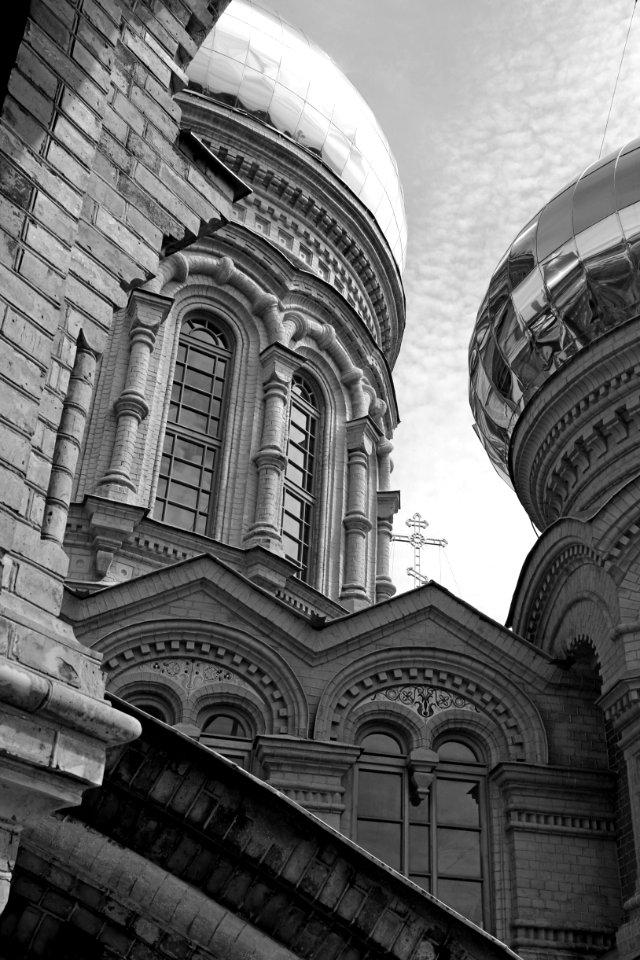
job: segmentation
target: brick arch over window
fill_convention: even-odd
[[[475,713],[454,708],[431,717],[427,722],[427,747],[437,752],[438,743],[444,740],[468,739],[485,762],[490,767],[510,757],[510,749],[505,728],[500,726],[493,717],[481,712]]]
[[[189,705],[190,713],[189,720],[202,729],[209,717],[215,713],[225,713],[225,707],[246,717],[253,736],[263,733],[273,733],[273,716],[264,700],[252,690],[227,681],[223,681],[217,684],[208,684],[201,688]]]
[[[577,573],[567,579],[565,586],[566,597],[563,603],[559,602],[549,618],[548,630],[549,636],[549,651],[552,656],[562,659],[573,656],[571,652],[577,642],[582,638],[587,638],[597,659],[602,678],[605,683],[624,669],[624,650],[611,639],[616,625],[612,617],[610,609],[600,594],[589,588],[593,586],[584,575]]]
[[[428,741],[425,724],[417,714],[405,705],[391,702],[383,704],[376,702],[365,702],[357,705],[346,717],[343,728],[345,742],[352,743],[359,743],[360,739],[365,735],[369,726],[375,724],[391,731],[394,730],[399,732],[407,746],[408,752],[424,747],[428,747]]]
[[[224,625],[208,625],[200,621],[182,620],[163,620],[133,624],[102,638],[93,647],[104,654],[104,662],[108,675],[108,688],[114,690],[127,674],[137,669],[153,670],[160,677],[176,682],[176,676],[182,676],[182,688],[187,694],[187,704],[196,699],[209,682],[233,682],[244,686],[261,700],[270,719],[269,726],[273,733],[307,737],[308,725],[308,708],[303,689],[293,671],[283,658],[263,642]],[[213,670],[216,675],[212,678],[206,675]]]
[[[163,714],[162,718],[167,724],[174,725],[183,722],[187,703],[183,690],[169,678],[159,678],[150,668],[142,667],[133,669],[124,674],[109,687],[109,692],[154,715],[152,711],[147,710],[147,706],[158,706]]]
[[[460,697],[490,718],[502,731],[508,747],[508,759],[543,763],[548,761],[548,744],[543,722],[538,710],[522,688],[514,688],[513,682],[493,669],[490,675],[482,662],[448,652],[433,649],[426,657],[423,649],[394,650],[392,656],[376,654],[363,658],[332,680],[323,693],[318,709],[315,726],[315,738],[345,740],[345,725],[351,713],[358,705],[391,688],[431,687],[447,693],[453,698]]]

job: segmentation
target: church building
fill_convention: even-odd
[[[399,419],[392,377],[405,326],[406,220],[397,166],[374,114],[343,73],[313,41],[257,1],[129,0],[33,1],[14,44],[0,124],[1,193],[0,470],[0,960],[120,958],[382,960],[640,960],[640,486],[639,451],[640,140],[578,175],[514,240],[490,281],[469,346],[471,402],[479,436],[541,534],[523,567],[505,627],[434,582],[397,596],[390,575],[390,544],[401,493],[393,485],[393,434]]]

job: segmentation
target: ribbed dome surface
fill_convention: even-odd
[[[506,471],[510,436],[528,399],[558,368],[597,337],[640,313],[640,140],[635,140],[614,154],[588,167],[583,174],[557,194],[517,236],[495,271],[478,314],[470,345],[470,400],[478,434],[495,466],[501,472]]]
[[[386,139],[369,107],[351,83],[324,52],[279,16],[250,0],[234,0],[202,45],[189,68],[190,83],[212,98],[255,117],[287,136],[315,155],[343,181],[370,211],[386,238],[400,270],[404,267],[407,235],[403,197],[397,167]]]

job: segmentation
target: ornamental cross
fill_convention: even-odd
[[[407,568],[407,574],[414,579],[414,586],[424,585],[429,582],[429,578],[421,572],[421,548],[427,545],[433,545],[443,548],[447,545],[447,541],[443,539],[428,538],[423,535],[422,531],[428,527],[428,522],[422,519],[421,514],[416,512],[405,524],[411,529],[411,535],[392,535],[392,540],[411,543],[413,550],[413,567]]]

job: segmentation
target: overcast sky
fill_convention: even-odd
[[[521,226],[559,189],[597,157],[634,0],[301,0],[263,0],[325,49],[354,83],[374,110],[397,159],[404,188],[409,227],[409,253],[404,278],[407,301],[407,330],[394,374],[402,422],[396,434],[394,484],[403,493],[395,532],[407,533],[404,521],[417,510],[429,521],[428,535],[449,540],[445,559],[436,547],[423,552],[422,570],[495,619],[504,622],[521,564],[536,535],[512,491],[495,473],[474,434],[467,398],[467,349],[475,315],[495,265]],[[635,14],[603,153],[640,134],[637,116],[640,85],[640,12]],[[403,570],[413,562],[409,546],[395,545],[395,582],[400,590],[412,586]]]

